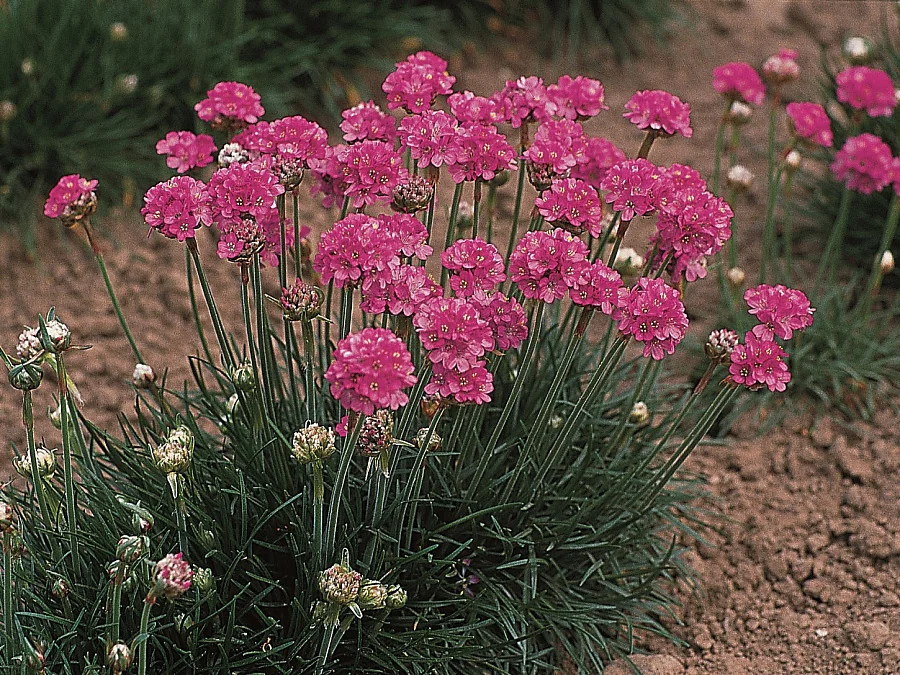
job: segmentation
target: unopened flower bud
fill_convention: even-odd
[[[197,528],[196,532],[199,542],[204,549],[209,550],[216,548],[216,541],[215,536],[211,530],[207,527],[202,526]]]
[[[529,181],[538,192],[543,192],[550,188],[554,179],[564,177],[556,174],[553,170],[552,166],[545,164],[537,164],[530,160],[526,162],[527,174]]]
[[[747,123],[751,120],[753,113],[752,107],[742,101],[733,101],[730,106],[726,117],[728,121],[735,125],[742,125]]]
[[[802,160],[802,156],[798,150],[792,150],[786,154],[784,161],[785,166],[789,171],[793,171],[799,168]]]
[[[364,456],[377,456],[389,449],[393,443],[394,439],[392,434],[394,425],[393,414],[388,410],[376,410],[374,414],[366,417],[363,422],[357,443],[357,451]]]
[[[326,459],[336,452],[335,435],[333,430],[312,422],[307,422],[307,424],[293,434],[291,453],[302,465]]]
[[[24,360],[31,359],[42,353],[44,349],[41,342],[39,329],[25,326],[23,331],[19,334],[16,347],[16,352],[19,357]]]
[[[430,452],[434,452],[440,449],[442,445],[442,438],[437,433],[433,431],[428,442],[428,446],[427,450]],[[428,436],[429,428],[420,428],[415,437],[415,445],[420,448]]]
[[[111,646],[107,655],[107,664],[111,669],[113,673],[117,675],[127,670],[133,662],[133,655],[131,649],[123,642],[117,642]]]
[[[168,554],[154,566],[154,577],[155,585],[148,595],[148,601],[152,604],[161,594],[171,601],[179,597],[191,587],[193,572],[189,563],[183,560],[183,554],[180,552],[176,554]]]
[[[342,558],[342,562],[334,565],[321,573],[319,577],[319,590],[327,602],[343,605],[347,605],[357,600],[362,580],[362,575],[349,567],[349,552],[345,549]]]
[[[562,426],[565,421],[565,417],[559,413],[555,413],[551,415],[548,421],[548,425],[553,429],[558,429]]]
[[[118,93],[124,95],[128,95],[132,94],[138,89],[139,79],[137,74],[132,73],[130,74],[123,74],[117,77],[114,82],[114,90]]]
[[[410,214],[414,214],[427,208],[434,194],[434,188],[428,180],[421,176],[414,175],[409,177],[407,182],[396,186],[393,190],[391,208],[395,211]]]
[[[10,384],[16,389],[23,391],[30,391],[35,389],[41,384],[43,373],[40,365],[33,363],[24,363],[15,366],[9,370],[8,377]]]
[[[423,415],[429,420],[431,420],[442,406],[443,404],[442,400],[436,396],[431,396],[425,395],[420,402],[420,408]]]
[[[886,250],[882,255],[880,261],[880,267],[882,275],[886,275],[894,270],[895,266],[894,256],[892,254],[890,250]]]
[[[24,657],[24,661],[26,672],[41,675],[45,674],[45,658],[44,654],[45,648],[44,644],[40,643],[32,647],[27,648]]]
[[[284,318],[289,321],[310,320],[320,315],[320,309],[324,300],[324,294],[321,289],[298,278],[294,284],[287,288],[283,288],[280,302]]]
[[[729,329],[719,329],[711,332],[704,347],[705,353],[710,360],[721,364],[726,365],[730,362],[730,357],[732,352],[739,342],[738,334],[734,331]]]
[[[227,413],[233,416],[237,410],[239,406],[240,398],[238,394],[234,392],[229,398],[225,405]]]
[[[284,157],[276,156],[271,168],[271,170],[286,191],[290,192],[296,189],[301,183],[304,176],[304,170],[303,161],[298,158]]]
[[[5,533],[14,527],[15,521],[15,512],[11,504],[5,501],[0,500],[0,532]]]
[[[194,572],[193,582],[202,597],[204,597],[215,591],[216,587],[215,579],[210,568],[197,568]]]
[[[180,425],[171,431],[164,442],[157,446],[153,451],[153,457],[158,467],[165,473],[185,473],[190,466],[192,460],[195,442],[192,432],[184,425]]]
[[[54,407],[48,407],[48,418],[52,425],[57,429],[61,430],[62,419],[62,414],[61,403]]]
[[[136,562],[144,552],[145,546],[144,538],[141,536],[124,535],[119,540],[117,544],[116,555],[119,561],[130,564]]]
[[[6,100],[2,100],[0,103],[0,123],[8,123],[17,115],[17,106],[12,101]]]
[[[852,65],[857,66],[870,64],[874,58],[874,47],[871,41],[863,37],[854,36],[848,38],[844,41],[842,50],[844,58]]]
[[[767,82],[774,85],[779,85],[798,80],[800,74],[799,67],[796,60],[797,56],[797,52],[793,50],[783,48],[776,54],[771,56],[766,60],[761,68],[762,78]]]
[[[191,629],[195,623],[193,617],[184,613],[178,613],[173,618],[175,627],[179,635],[183,639],[188,639]]]
[[[382,609],[386,606],[386,602],[388,595],[388,588],[383,584],[377,581],[369,580],[365,580],[361,584],[356,601],[360,608],[364,610],[375,610]]]
[[[727,270],[726,275],[727,280],[732,287],[737,288],[741,287],[745,280],[746,275],[743,269],[739,267],[733,267]]]
[[[220,168],[225,168],[235,163],[245,163],[249,161],[249,152],[238,143],[228,143],[223,146],[218,155],[217,161]]]
[[[617,253],[613,265],[614,269],[622,273],[627,273],[634,272],[643,268],[644,264],[644,259],[635,249],[628,247],[622,247]]]
[[[38,330],[38,336],[42,346],[47,351],[53,353],[59,353],[68,349],[71,344],[71,332],[66,324],[56,319],[45,322],[46,334],[46,341],[40,330]]]
[[[629,415],[629,422],[630,422],[638,426],[645,426],[650,420],[650,412],[646,403],[642,401],[638,401],[634,405]]]
[[[111,39],[116,42],[122,42],[126,40],[128,36],[128,30],[126,25],[121,22],[115,22],[110,25],[109,31]]]
[[[398,585],[392,585],[388,588],[388,592],[385,604],[386,608],[389,609],[394,610],[403,608],[406,604],[407,600],[407,593],[403,588]]]
[[[35,71],[35,63],[33,59],[29,58],[25,58],[21,64],[21,72],[26,76],[31,76]]]
[[[474,205],[467,201],[461,201],[458,206],[457,216],[457,220],[456,224],[458,228],[464,230],[473,228],[474,222]]]
[[[147,512],[143,514],[134,513],[132,516],[132,527],[136,530],[143,534],[145,534],[152,529],[155,521],[152,515]]]
[[[151,389],[157,377],[152,367],[146,364],[139,363],[135,365],[132,376],[132,384],[138,389]]]
[[[745,166],[738,164],[731,167],[727,174],[727,181],[729,185],[736,190],[742,190],[746,191],[751,188],[754,178],[754,174]]]
[[[48,449],[42,445],[36,447],[33,451],[36,462],[39,477],[45,479],[50,477],[54,474],[56,467],[56,451],[53,449]],[[31,478],[31,450],[27,453],[13,459],[13,465],[17,473],[24,477]]]
[[[231,378],[236,390],[243,392],[252,392],[256,386],[256,379],[252,363],[246,361],[232,368]]]
[[[59,577],[51,584],[51,593],[55,598],[60,599],[67,597],[71,591],[71,587],[69,583],[65,578]]]

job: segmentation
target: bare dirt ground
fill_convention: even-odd
[[[652,638],[642,644],[651,655],[634,659],[645,673],[657,675],[816,673],[900,674],[900,421],[887,405],[872,423],[843,424],[827,415],[793,418],[764,438],[753,437],[753,428],[739,428],[730,447],[709,446],[698,449],[686,468],[709,477],[712,509],[726,515],[721,531],[691,553],[702,584],[696,589],[679,584],[682,625],[672,620],[670,629],[688,644],[682,649]],[[803,78],[787,92],[799,100],[815,99],[821,44],[835,48],[849,34],[876,36],[883,14],[896,24],[894,3],[857,1],[719,2],[688,2],[690,18],[662,44],[649,44],[641,58],[619,65],[604,50],[588,57],[579,72],[603,80],[611,110],[587,125],[588,133],[607,135],[633,156],[642,137],[618,115],[624,103],[639,88],[665,88],[691,104],[694,138],[659,141],[650,158],[660,164],[687,163],[709,176],[712,170],[714,137],[723,102],[710,85],[712,67],[739,59],[758,65],[781,46],[799,49]],[[55,305],[79,342],[94,344],[92,351],[72,354],[67,364],[86,397],[85,414],[102,426],[115,426],[117,413],[128,410],[134,401],[128,383],[134,363],[88,251],[76,235],[46,221],[38,234],[39,263],[32,266],[14,237],[0,237],[0,284],[6,301],[0,305],[0,342],[11,348],[23,324],[34,325],[36,314]],[[104,230],[106,257],[125,312],[151,364],[159,371],[169,369],[169,386],[190,378],[185,356],[197,350],[184,272],[184,251],[180,245],[158,237],[146,238],[146,229],[134,215],[118,215],[96,225]],[[465,52],[451,60],[461,87],[488,94],[510,77],[532,73],[554,80],[562,68],[523,53],[520,42],[497,46],[489,56]],[[212,240],[200,242],[209,257],[207,267],[228,327],[239,334],[238,276],[234,267],[214,260]],[[8,466],[12,445],[24,443],[19,395],[5,386],[0,392],[0,466]],[[757,194],[736,205],[741,224],[742,265],[753,268],[760,206]],[[741,161],[764,177],[765,125],[761,115],[747,129]],[[691,295],[691,315],[702,322],[713,314],[708,291]],[[320,209],[306,204],[303,219],[316,232],[329,225]],[[58,443],[58,433],[43,416],[37,426],[49,444]],[[51,406],[52,385],[37,390],[37,411]],[[626,243],[642,249],[646,229],[634,227]],[[269,274],[269,292],[277,293],[277,279]],[[607,673],[631,672],[618,662]]]

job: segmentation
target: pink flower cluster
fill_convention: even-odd
[[[799,138],[824,147],[831,147],[833,143],[833,136],[829,118],[823,107],[817,103],[807,102],[791,102],[785,108],[791,122],[793,133]]]
[[[771,391],[784,391],[791,378],[785,359],[787,355],[781,346],[769,339],[759,337],[752,332],[747,332],[744,343],[736,345],[730,355],[731,363],[729,367],[730,378],[733,382],[744,385],[754,391],[766,386]]]
[[[602,202],[596,190],[586,182],[573,178],[553,180],[550,190],[545,191],[535,199],[535,206],[548,223],[555,223],[575,234],[579,234],[586,230],[592,236],[601,237],[603,216]]]
[[[667,285],[663,280],[641,277],[631,289],[620,289],[616,308],[611,317],[618,322],[618,329],[623,335],[633,337],[644,344],[643,356],[659,360],[663,359],[665,355],[674,353],[675,348],[686,334],[688,320],[678,290]]]
[[[389,109],[403,108],[409,113],[420,113],[430,108],[437,95],[446,95],[451,93],[455,78],[447,73],[447,62],[430,52],[419,52],[409,56],[407,60],[396,64],[396,68],[384,81],[382,88],[387,97]]]
[[[221,124],[237,127],[257,122],[260,116],[264,115],[264,109],[260,102],[260,97],[250,86],[236,82],[220,82],[207,92],[207,98],[197,103],[194,107],[200,119],[211,123],[214,127]]]
[[[340,125],[344,140],[349,143],[367,140],[375,140],[391,142],[396,136],[396,122],[393,117],[384,113],[373,101],[367,101],[359,104],[342,112],[342,121]]]
[[[644,90],[635,93],[625,106],[627,112],[623,116],[634,124],[640,129],[648,129],[670,135],[678,133],[689,139],[693,133],[690,123],[690,106],[671,93],[661,90]]]
[[[542,79],[534,76],[528,77],[523,76],[515,80],[508,80],[504,88],[498,92],[492,97],[501,111],[503,120],[509,122],[513,128],[519,128],[525,122],[549,120],[556,111],[556,105],[550,98]]]
[[[154,604],[160,593],[170,601],[182,596],[191,586],[194,573],[189,563],[183,559],[183,554],[180,552],[176,554],[168,554],[154,565],[154,575],[155,585],[148,595],[146,600],[150,604]]]
[[[584,149],[578,163],[571,171],[570,176],[585,181],[593,187],[598,190],[609,169],[616,164],[626,159],[626,154],[613,143],[605,138],[599,137],[586,137]]]
[[[452,146],[455,161],[447,167],[455,183],[479,180],[488,181],[494,178],[499,172],[515,168],[516,164],[516,154],[503,135],[492,125],[471,124],[457,129]]]
[[[749,313],[755,316],[760,323],[752,329],[752,333],[761,339],[771,341],[775,336],[787,340],[792,338],[794,330],[803,330],[812,324],[814,311],[806,295],[801,291],[780,285],[772,286],[763,284],[745,291],[744,298],[750,308]]]
[[[235,224],[244,217],[251,217],[259,221],[267,218],[276,206],[276,198],[286,190],[266,166],[259,161],[244,163],[234,163],[215,172],[208,182],[208,190],[210,195],[213,219],[220,225]]]
[[[835,155],[830,168],[837,179],[844,182],[851,189],[867,195],[879,191],[889,184],[893,178],[893,158],[889,146],[876,136],[869,133],[864,133],[857,136],[848,138],[840,150]]]
[[[800,74],[799,66],[796,60],[798,57],[798,51],[782,47],[777,54],[775,54],[766,59],[761,69],[763,78],[768,82],[774,85],[779,85],[797,80]]]
[[[893,83],[889,75],[884,71],[864,66],[854,66],[841,71],[836,78],[837,89],[836,94],[839,101],[845,103],[858,110],[866,110],[869,115],[873,117],[891,115],[896,105],[896,101]]]
[[[334,281],[336,287],[341,288],[348,285],[357,285],[371,274],[384,271],[399,264],[397,247],[393,237],[380,226],[378,219],[362,214],[352,214],[339,221],[328,231],[321,235],[317,253],[313,262],[313,269],[320,274],[323,282]]]
[[[675,192],[664,208],[660,210],[657,219],[657,229],[654,238],[662,256],[673,256],[672,277],[680,277],[683,273],[689,282],[706,276],[704,259],[718,252],[731,235],[732,210],[724,200],[705,190],[694,187],[687,187]]]
[[[343,194],[350,198],[355,209],[381,201],[390,201],[394,187],[406,180],[407,173],[400,155],[389,142],[371,141],[367,140],[344,147],[336,154],[344,187]]]
[[[494,290],[506,280],[503,259],[495,246],[479,238],[472,239],[460,239],[445,250],[441,255],[442,266],[450,271],[450,286],[459,297],[468,297],[478,293],[483,294]]]
[[[577,285],[584,265],[589,255],[587,247],[582,240],[560,228],[556,228],[550,232],[536,231],[526,233],[518,242],[509,259],[510,279],[517,283],[524,297],[531,299],[538,299],[550,303],[565,296],[569,290]]]
[[[359,332],[351,334],[338,342],[333,355],[333,360],[325,374],[326,380],[331,383],[330,391],[343,407],[361,414],[372,415],[377,407],[395,410],[408,402],[408,397],[402,390],[416,383],[411,357],[405,343],[389,330],[378,328],[366,328]]]
[[[418,165],[421,169],[429,165],[439,167],[445,164],[452,164],[455,157],[455,151],[454,142],[458,125],[457,120],[449,114],[443,111],[426,110],[420,114],[407,116],[400,122],[400,134],[401,146],[408,148],[412,157],[417,160]]]
[[[473,124],[480,124],[484,125],[497,123],[503,121],[498,103],[493,99],[476,95],[469,91],[455,92],[448,97],[448,101],[452,114],[458,119],[459,123],[464,125]]]
[[[613,205],[614,210],[621,213],[622,222],[627,222],[638,216],[646,215],[660,208],[669,198],[673,186],[664,171],[646,159],[639,158],[634,160],[624,160],[609,169],[601,184],[601,188],[606,191],[605,200]]]
[[[515,349],[528,337],[527,319],[523,307],[515,298],[510,298],[497,291],[485,294],[475,294],[468,300],[475,305],[482,319],[488,323],[497,349],[502,350]]]
[[[548,98],[555,106],[555,115],[568,120],[584,120],[596,115],[602,110],[608,109],[604,102],[604,87],[599,81],[581,76],[572,77],[568,75],[564,75],[559,78],[558,83],[547,86],[546,90]]]
[[[730,100],[738,100],[755,105],[761,105],[765,98],[765,87],[757,71],[747,63],[741,62],[730,62],[717,67],[713,70],[713,85],[714,89],[725,96]]]
[[[548,167],[551,173],[561,177],[567,175],[570,169],[576,166],[584,154],[586,144],[582,126],[578,123],[565,119],[560,120],[549,120],[542,123],[535,135],[534,142],[524,155],[526,159],[535,164]]]
[[[194,168],[201,168],[211,163],[216,149],[213,138],[206,134],[196,135],[189,131],[169,131],[164,138],[157,142],[156,147],[157,154],[167,155],[167,166],[175,170],[179,173],[184,173]]]
[[[202,182],[187,176],[176,176],[149,189],[144,196],[144,207],[140,210],[151,232],[155,229],[165,236],[183,242],[186,238],[194,238],[196,229],[203,225],[210,226],[213,221],[210,196],[206,186]]]
[[[79,202],[94,199],[94,191],[98,185],[98,181],[85,179],[78,174],[70,174],[62,177],[51,190],[44,206],[43,212],[45,216],[52,218],[58,218],[66,215],[66,211],[76,207]]]
[[[422,304],[433,298],[442,297],[442,289],[427,273],[424,267],[406,265],[390,266],[385,269],[371,274],[364,279],[362,287],[362,301],[359,306],[363,311],[373,314],[377,314],[385,312],[396,315],[413,316]]]
[[[325,158],[327,147],[327,134],[321,126],[301,116],[291,116],[270,122],[262,121],[247,128],[235,137],[234,141],[253,153],[276,156],[276,160],[296,160],[305,166]]]
[[[610,316],[616,308],[620,291],[623,287],[623,283],[618,272],[608,267],[603,261],[598,260],[589,265],[586,261],[581,267],[581,271],[575,282],[570,289],[570,297],[575,304],[599,310]]]

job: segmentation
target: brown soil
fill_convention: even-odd
[[[815,426],[812,419],[794,418],[763,439],[753,438],[749,425],[729,447],[701,446],[686,467],[709,477],[713,509],[728,517],[720,532],[691,554],[701,582],[695,590],[684,583],[678,587],[684,624],[670,628],[690,645],[682,649],[652,638],[643,645],[652,655],[634,660],[648,674],[900,673],[900,448],[900,420],[885,407],[871,424],[856,423],[844,428],[824,415]],[[691,103],[695,138],[659,141],[650,158],[659,163],[683,162],[711,175],[714,137],[722,102],[710,86],[711,68],[726,61],[744,60],[757,65],[782,45],[799,48],[803,79],[789,91],[797,99],[815,99],[820,44],[837,45],[848,33],[876,36],[882,12],[893,12],[893,6],[882,2],[717,2],[689,2],[690,18],[665,44],[650,45],[642,58],[617,66],[605,51],[580,72],[603,80],[611,110],[586,126],[590,133],[607,135],[632,154],[641,138],[616,112],[637,88],[666,88]],[[22,324],[34,325],[36,314],[54,304],[79,341],[93,343],[92,351],[73,353],[67,362],[86,399],[85,414],[101,426],[113,427],[121,410],[127,414],[134,400],[128,384],[134,362],[111,309],[94,262],[75,234],[44,222],[38,235],[39,264],[28,263],[18,242],[7,235],[0,240],[0,284],[7,300],[0,307],[0,342],[12,347]],[[148,360],[159,372],[167,368],[170,387],[190,377],[185,356],[197,351],[185,277],[183,247],[158,237],[145,238],[145,229],[133,215],[103,222],[107,262],[126,314]],[[514,75],[535,73],[553,79],[561,70],[523,54],[514,46],[498,47],[490,57],[465,53],[453,65],[462,86],[488,93]],[[236,270],[210,257],[207,267],[228,327],[241,334]],[[0,466],[8,466],[11,445],[24,443],[18,395],[6,387],[0,397]],[[743,264],[752,269],[760,201],[752,196],[739,206]],[[764,177],[765,125],[761,117],[749,126],[741,161]],[[708,292],[692,294],[691,314],[702,319],[711,316]],[[58,443],[58,433],[42,415],[37,433],[46,435],[48,444]],[[321,211],[308,205],[304,221],[314,227],[327,225]],[[50,406],[52,385],[37,390],[37,411]],[[635,227],[627,244],[643,247],[641,230]],[[607,673],[629,672],[624,664],[614,664]],[[277,278],[269,274],[269,292],[277,293]],[[210,240],[200,244],[210,254]]]

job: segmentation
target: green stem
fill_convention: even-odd
[[[186,274],[189,296],[196,329],[198,334],[205,357],[210,365],[215,365],[212,355],[200,317],[194,286],[193,273],[193,265],[190,252],[186,246],[185,251],[185,258]]]
[[[67,383],[67,377],[62,353],[57,353],[55,357],[59,391],[60,405],[61,437],[63,449],[64,475],[66,498],[66,512],[69,541],[74,563],[74,569],[81,570],[81,563],[77,534],[76,506],[75,489],[72,467],[71,437],[69,427],[71,423],[70,417],[69,394]]]
[[[122,591],[127,569],[127,564],[119,560],[115,576],[112,580],[108,600],[107,614],[110,616],[108,635],[107,633],[107,649],[118,641],[120,636],[121,601]]]
[[[139,634],[136,639],[137,644],[133,646],[133,650],[137,652],[138,668],[138,675],[146,675],[147,669],[148,644],[149,640],[149,624],[150,612],[153,605],[145,599],[140,622]]]
[[[646,159],[655,140],[658,136],[658,131],[651,129],[649,129],[646,134],[640,147],[637,156],[640,159]]]
[[[259,253],[253,256],[251,283],[254,295],[254,306],[256,317],[258,346],[264,396],[271,419],[275,420],[276,406],[275,389],[281,382],[278,373],[273,350],[269,323],[265,311],[265,300],[262,286]]]
[[[31,478],[40,509],[43,524],[48,531],[55,529],[52,525],[51,515],[44,489],[44,482],[40,474],[37,462],[37,457],[34,430],[33,400],[31,391],[23,391],[23,421],[26,432],[27,450],[30,458]],[[51,541],[56,541],[51,535]]]
[[[341,501],[349,469],[364,420],[364,416],[360,415],[342,446],[340,463],[333,488],[329,506],[328,522],[325,534],[323,555],[323,559],[329,559],[334,557]]]
[[[897,231],[898,223],[900,219],[900,199],[895,192],[891,200],[888,215],[880,244],[873,265],[867,285],[865,294],[862,299],[860,305],[862,309],[860,313],[864,316],[868,315],[875,297],[879,291],[883,275],[881,264],[884,254],[890,249]]]
[[[451,204],[451,208],[445,240],[444,250],[450,247],[453,242],[453,238],[455,233],[459,209],[459,204],[461,199],[464,182],[456,184]],[[441,278],[441,285],[446,288],[446,282],[448,278],[448,270],[442,267]]]
[[[414,526],[418,508],[418,504],[425,472],[425,460],[431,440],[439,424],[445,410],[441,408],[432,419],[429,425],[424,442],[420,444],[401,499],[402,508],[401,515],[397,522],[400,527],[406,522],[406,527],[395,534],[399,546],[401,535],[405,532],[407,549],[410,549],[414,530]],[[406,515],[409,511],[408,521]],[[373,522],[373,530],[376,523]]]
[[[324,487],[323,466],[321,461],[314,461],[310,466],[313,476],[313,561],[312,570],[321,570],[323,565],[322,550],[323,545],[324,507]]]
[[[792,284],[792,266],[793,244],[792,240],[793,236],[792,228],[793,220],[793,214],[792,201],[790,197],[795,172],[791,171],[785,176],[785,184],[783,190],[784,199],[782,207],[783,217],[783,232],[782,236],[783,244],[783,251],[785,278],[788,285]]]
[[[297,278],[302,278],[302,257],[300,231],[299,202],[299,193],[295,190],[292,196],[292,205],[294,236],[294,254],[295,272]]]
[[[195,239],[187,238],[187,247],[193,259],[203,293],[217,337],[225,366],[230,371],[235,365],[234,357],[226,335],[225,330],[200,259],[199,251]]]
[[[782,172],[779,168],[774,174],[774,181],[770,180],[768,188],[768,198],[765,223],[763,231],[762,252],[760,267],[760,283],[765,283],[768,276],[767,272],[770,265],[774,268],[777,257],[777,248],[775,240],[775,208],[779,198],[781,189],[781,178]]]
[[[315,373],[315,342],[311,320],[305,319],[301,324],[304,347],[305,367],[305,392],[307,401],[307,416],[308,420],[315,420],[317,415]],[[296,340],[291,327],[292,339]]]
[[[725,129],[727,124],[727,116],[730,109],[730,102],[726,101],[726,106],[718,126],[715,144],[714,167],[712,185],[712,190],[714,194],[719,194],[721,178],[721,161],[724,148]]]
[[[473,239],[478,237],[478,229],[481,212],[482,192],[482,182],[480,179],[476,179],[474,183],[473,193],[473,228],[472,237]]]
[[[12,657],[17,650],[14,645],[14,637],[16,633],[14,629],[13,594],[13,577],[11,543],[10,541],[11,533],[5,531],[2,536],[3,560],[3,605],[4,609],[3,620],[5,643],[4,658],[9,672],[13,672]]]
[[[518,171],[517,190],[515,198],[513,214],[511,222],[511,228],[505,260],[508,260],[513,250],[515,245],[519,219],[523,197],[525,176],[526,172],[525,163],[520,150],[520,156],[518,160]]]
[[[836,274],[837,263],[840,257],[839,253],[844,241],[853,196],[853,192],[849,187],[845,187],[843,192],[838,214],[829,236],[825,251],[822,257],[816,280],[816,287],[819,288],[824,280],[833,281]]]
[[[249,272],[247,263],[241,263],[241,270],[240,289],[242,314],[247,344],[247,348],[250,354],[251,364],[254,375],[254,379],[259,387],[262,381],[255,342],[253,332],[251,312],[249,304]],[[263,412],[267,419],[271,417],[268,408],[268,398],[265,396],[260,396],[263,408]]]

